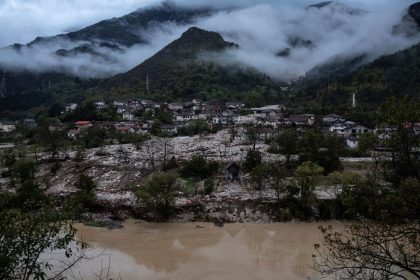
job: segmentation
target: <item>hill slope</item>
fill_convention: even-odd
[[[144,96],[148,94],[156,97],[181,98],[201,97],[212,97],[212,93],[221,95],[225,98],[229,98],[229,94],[234,94],[253,89],[259,85],[263,86],[274,87],[273,83],[264,75],[253,70],[242,69],[238,66],[223,67],[201,57],[216,55],[226,50],[239,47],[237,45],[225,41],[220,34],[193,27],[185,32],[180,38],[171,43],[153,56],[128,72],[103,81],[95,91],[110,96]],[[149,92],[146,91],[146,81],[148,77],[149,83]]]
[[[345,111],[351,107],[351,97],[353,93],[357,94],[358,103],[359,109],[374,110],[389,96],[401,97],[405,96],[419,100],[420,98],[420,43],[408,49],[398,52],[394,54],[381,57],[373,62],[362,67],[353,73],[328,79],[324,79],[309,82],[302,88],[299,99],[308,106],[321,107],[327,110],[336,110],[340,108]]]

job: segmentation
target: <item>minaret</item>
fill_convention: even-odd
[[[149,76],[147,73],[146,82],[146,93],[149,93],[150,88],[149,85]]]
[[[357,104],[356,99],[356,93],[353,93],[352,98],[352,107],[355,108],[356,108]]]

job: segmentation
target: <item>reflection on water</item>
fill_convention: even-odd
[[[89,243],[92,249],[91,254],[97,254],[103,251],[111,257],[103,256],[81,264],[80,268],[86,280],[93,271],[98,271],[104,263],[108,265],[109,257],[114,276],[118,272],[123,280],[146,279],[183,279],[187,280],[198,279],[218,280],[231,279],[277,279],[298,280],[305,279],[311,276],[310,264],[314,244],[320,241],[319,224],[314,223],[302,224],[280,224],[258,225],[228,224],[223,228],[218,228],[211,224],[200,223],[194,224],[144,224],[131,220],[126,223],[124,229],[108,231],[110,230],[79,226],[79,238]]]

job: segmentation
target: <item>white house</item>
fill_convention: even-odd
[[[102,109],[106,108],[106,103],[102,101],[98,101],[94,103],[97,110],[98,108],[99,110]]]
[[[192,120],[196,120],[199,119],[199,116],[194,114],[193,112],[189,111],[183,111],[185,112],[177,113],[175,116],[175,120],[178,122],[188,122]]]
[[[306,114],[302,115],[289,115],[289,117],[284,119],[285,123],[290,125],[293,124],[299,126],[312,126],[315,122],[315,116],[312,114]]]
[[[226,102],[225,105],[226,108],[232,110],[237,110],[241,109],[245,107],[245,104],[244,103],[236,102]]]
[[[0,120],[0,131],[7,132],[11,132],[16,130],[16,123],[11,121],[6,120],[2,120],[1,122]]]
[[[76,129],[71,129],[73,130],[69,130],[67,134],[67,137],[74,140],[77,139],[78,134],[79,136],[80,130]]]
[[[113,106],[118,107],[124,107],[128,104],[126,102],[120,101],[114,101],[113,104]]]
[[[342,137],[346,136],[347,131],[347,126],[341,123],[337,123],[332,125],[329,127],[329,132],[334,133],[339,136],[343,136]]]
[[[362,125],[356,124],[353,125],[348,127],[347,130],[346,135],[347,137],[356,136],[354,137],[361,135],[361,134],[365,134],[369,132],[370,130],[370,129]]]
[[[184,109],[184,108],[183,104],[177,103],[169,103],[168,105],[168,109],[172,111],[176,111],[174,112],[179,111]]]
[[[134,114],[131,113],[127,111],[123,113],[123,120],[126,121],[133,121],[135,117]]]
[[[65,111],[68,112],[72,112],[76,110],[78,106],[78,104],[74,103],[69,103],[71,104],[67,104],[65,108]]]

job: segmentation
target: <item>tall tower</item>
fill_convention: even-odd
[[[5,73],[4,71],[3,76],[0,82],[0,98],[4,98],[6,94],[6,71]]]
[[[356,108],[357,104],[356,95],[356,93],[353,93],[352,96],[352,107],[355,108]]]
[[[149,93],[150,88],[149,83],[149,76],[147,73],[146,82],[146,93]]]

